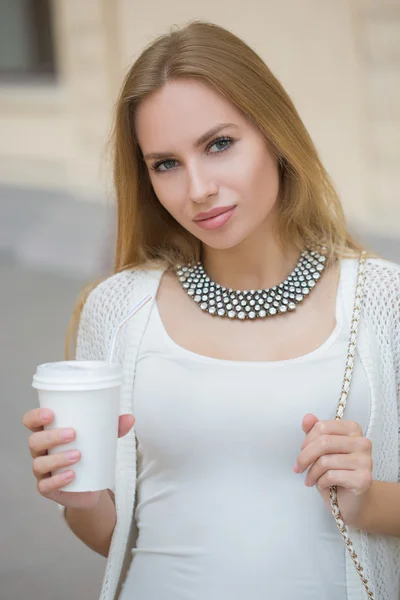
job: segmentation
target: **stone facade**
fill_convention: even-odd
[[[249,0],[244,11],[242,3],[233,3],[229,0],[204,0],[200,8],[181,0],[171,0],[167,5],[125,0],[53,0],[53,23],[58,75],[57,81],[52,84],[14,86],[0,82],[0,182],[66,191],[78,197],[97,201],[112,197],[109,157],[106,144],[110,131],[113,107],[124,72],[144,45],[175,23],[184,23],[194,18],[210,20],[227,27],[251,44],[261,55],[289,92],[314,140],[323,161],[335,182],[350,220],[365,229],[380,233],[388,229],[395,236],[400,230],[400,204],[396,202],[400,179],[399,169],[400,119],[400,6],[397,0],[294,0],[277,3],[270,0]]]
[[[400,3],[396,0],[359,0],[356,6],[356,22],[358,26],[358,38],[365,90],[364,118],[366,123],[365,130],[365,153],[369,182],[368,203],[371,219],[381,231],[390,231],[398,234],[400,230],[399,190],[400,186]]]

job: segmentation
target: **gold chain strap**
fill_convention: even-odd
[[[364,282],[365,282],[365,271],[366,253],[362,251],[359,261],[357,283],[348,350],[346,366],[343,384],[335,419],[338,420],[342,419],[349,393],[355,359],[356,345],[362,303]],[[332,512],[339,530],[342,535],[344,542],[369,598],[373,600],[374,596],[369,586],[349,536],[348,528],[345,524],[341,515],[337,500],[337,486],[330,486],[330,501]]]

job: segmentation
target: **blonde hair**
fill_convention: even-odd
[[[277,161],[280,176],[279,211],[279,234],[282,240],[288,240],[300,250],[310,245],[326,245],[329,261],[359,253],[363,247],[348,234],[342,206],[329,176],[321,163],[314,145],[289,96],[264,62],[246,43],[222,27],[202,21],[194,21],[181,28],[174,28],[168,33],[159,37],[147,46],[129,70],[124,80],[116,106],[112,137],[114,180],[118,209],[116,250],[114,272],[119,272],[125,269],[163,264],[167,267],[200,260],[200,242],[173,219],[155,196],[136,136],[134,124],[136,109],[147,97],[170,81],[180,78],[190,78],[212,87],[241,111],[260,132]],[[67,342],[75,335],[80,313],[86,297],[97,283],[84,290],[79,299],[70,324]]]

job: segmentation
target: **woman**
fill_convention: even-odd
[[[127,74],[116,109],[114,174],[118,203],[118,233],[115,274],[93,289],[83,306],[79,327],[76,358],[105,359],[114,327],[134,304],[150,293],[153,299],[127,325],[116,353],[125,371],[116,489],[89,493],[59,492],[66,481],[50,473],[57,466],[73,465],[80,456],[46,455],[47,449],[61,442],[60,431],[43,432],[43,414],[35,409],[24,415],[40,494],[64,506],[68,525],[87,545],[108,558],[101,598],[184,600],[262,598],[352,600],[368,597],[330,512],[329,487],[337,486],[339,507],[374,597],[389,600],[399,596],[400,527],[398,470],[399,304],[400,266],[369,256],[352,385],[344,420],[335,419],[345,369],[361,246],[348,235],[340,202],[292,102],[262,60],[242,41],[218,26],[198,21],[155,40],[142,54]]]

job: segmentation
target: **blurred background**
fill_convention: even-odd
[[[1,499],[0,600],[39,600],[97,599],[106,561],[79,542],[63,523],[56,506],[37,494],[27,443],[28,433],[21,423],[23,413],[38,404],[30,385],[37,363],[63,359],[65,330],[78,292],[86,282],[110,272],[113,263],[114,203],[107,147],[114,102],[125,71],[146,43],[172,26],[194,19],[207,19],[226,27],[252,45],[279,78],[294,101],[341,196],[352,231],[371,248],[390,260],[400,261],[400,0],[257,0],[203,0],[200,7],[189,0],[170,0],[166,3],[135,0],[0,0],[0,262],[2,355],[0,363],[3,413],[0,443],[2,492]]]

